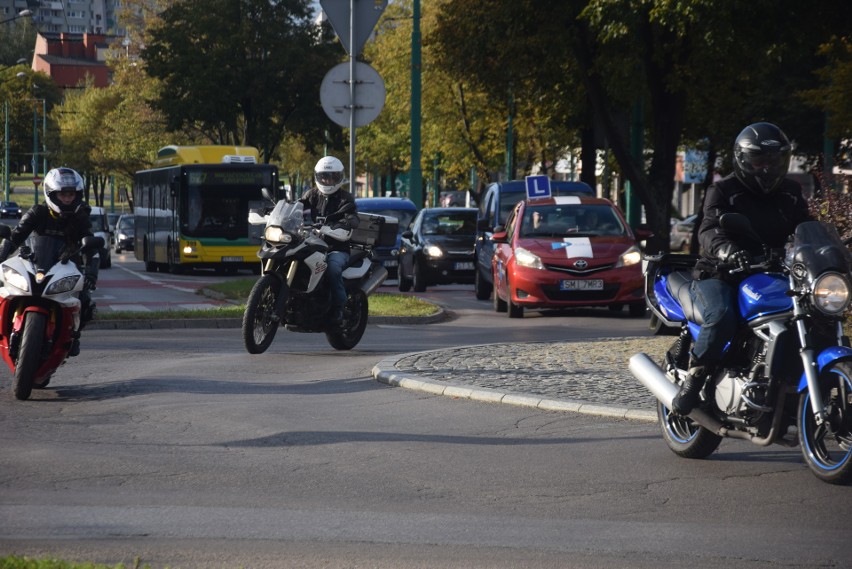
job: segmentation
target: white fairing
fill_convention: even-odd
[[[304,261],[305,265],[311,269],[311,275],[306,292],[312,292],[320,282],[327,268],[326,256],[325,253],[316,252],[308,256]]]
[[[49,283],[56,283],[65,278],[76,279],[75,285],[69,290],[53,294],[45,294],[49,289],[49,285],[42,297],[54,301],[64,307],[71,308],[74,315],[74,330],[78,330],[80,325],[80,307],[81,303],[78,297],[84,286],[84,277],[73,262],[57,263],[45,274],[45,280],[49,279]],[[0,289],[0,298],[6,299],[18,297],[32,297],[32,289],[26,290],[14,285],[15,279],[10,279],[11,274],[7,271],[16,271],[26,281],[27,285],[31,287],[34,280],[35,269],[31,261],[25,260],[18,256],[12,256],[0,265],[3,277],[3,285]]]
[[[361,265],[346,268],[343,272],[342,275],[344,279],[351,279],[358,280],[362,278],[369,270],[371,266],[371,262],[368,258],[362,260]]]

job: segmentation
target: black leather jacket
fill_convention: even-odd
[[[339,211],[343,206],[349,203],[353,205],[352,211],[343,218],[331,224],[332,228],[354,229],[358,227],[359,221],[356,210],[354,209],[355,199],[347,190],[339,189],[328,197],[314,187],[306,192],[299,201],[304,205],[305,210],[310,210],[311,222],[317,222],[319,218],[324,218]],[[337,251],[350,252],[350,246],[348,242],[341,242],[332,238],[325,238],[330,247],[330,251]]]

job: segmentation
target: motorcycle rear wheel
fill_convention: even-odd
[[[852,482],[852,362],[842,361],[830,365],[820,373],[820,388],[827,405],[826,421],[821,425],[816,424],[811,406],[810,392],[805,392],[800,396],[798,412],[798,421],[799,441],[806,464],[817,477],[825,482],[833,484],[847,484]]]
[[[271,344],[280,324],[280,318],[275,311],[277,300],[282,291],[282,283],[276,276],[268,274],[261,277],[253,287],[248,297],[242,323],[242,329],[244,344],[249,354],[259,354],[265,352]]]
[[[46,315],[38,312],[31,312],[26,315],[23,327],[21,344],[18,353],[13,381],[13,393],[18,400],[25,400],[29,398],[33,388],[35,375],[41,363],[46,323]]]
[[[657,406],[657,414],[664,440],[672,452],[683,458],[702,459],[713,453],[720,445],[722,438],[697,424],[687,417],[683,417],[673,412],[664,405],[658,401]]]
[[[344,324],[341,330],[326,332],[326,336],[329,343],[332,347],[338,350],[349,350],[355,347],[360,341],[365,331],[368,318],[368,300],[367,296],[361,289],[349,292],[344,312]]]

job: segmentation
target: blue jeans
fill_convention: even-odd
[[[692,349],[692,354],[696,361],[703,365],[712,365],[719,359],[725,346],[732,338],[736,330],[738,319],[737,301],[734,287],[719,279],[694,280],[690,286],[690,295],[697,310],[702,316],[704,322]]]
[[[340,317],[346,302],[347,296],[343,281],[342,273],[349,260],[349,254],[342,251],[332,251],[327,256],[328,267],[326,271],[326,278],[329,285],[331,296],[331,302],[330,313],[332,317]]]

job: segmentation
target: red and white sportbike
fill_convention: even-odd
[[[71,258],[85,250],[94,250],[104,247],[102,237],[84,237],[81,247],[68,251],[62,238],[32,235],[16,256],[11,257],[1,264],[3,285],[0,289],[0,355],[13,373],[13,395],[20,400],[29,399],[33,388],[46,388],[56,369],[65,362],[79,336],[81,317],[80,293],[84,290],[85,278]],[[8,238],[12,230],[4,224],[0,229],[0,237]]]

